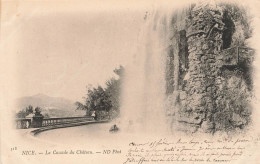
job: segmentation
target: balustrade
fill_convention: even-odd
[[[61,124],[70,123],[85,121],[92,120],[92,118],[90,117],[63,117],[61,118],[49,118],[43,119],[40,127],[52,126]],[[16,128],[18,129],[22,129],[31,128],[32,122],[32,120],[27,118],[22,118],[20,119],[16,119]]]

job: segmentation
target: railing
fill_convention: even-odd
[[[56,124],[70,123],[74,122],[87,121],[93,119],[90,117],[65,117],[63,118],[51,118],[43,119],[42,126],[42,127],[47,126],[58,125]]]
[[[34,119],[34,117],[32,118],[24,118],[16,119],[16,128],[19,129],[25,129],[34,127],[33,125],[37,125],[36,127],[43,127],[56,125],[61,124],[72,123],[77,122],[88,121],[93,120],[92,117],[70,117],[54,118],[38,119]]]

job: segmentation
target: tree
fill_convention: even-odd
[[[30,106],[26,107],[25,111],[26,113],[26,115],[32,114],[33,112],[33,106],[29,105]]]
[[[77,107],[76,111],[77,110],[84,110],[86,111],[86,115],[90,115],[91,111],[95,111],[98,113],[108,113],[110,112],[115,113],[119,113],[120,96],[122,79],[123,79],[124,69],[121,65],[119,68],[114,70],[114,73],[120,77],[118,79],[112,78],[106,81],[106,87],[104,88],[100,86],[96,88],[90,87],[87,89],[87,96],[83,98],[85,99],[85,104],[79,103],[81,102],[76,102],[75,104]],[[119,115],[117,114],[112,114],[115,115]]]
[[[33,107],[30,105],[28,106],[24,109],[23,109],[16,114],[16,117],[19,118],[24,118],[28,115],[33,113]]]
[[[25,109],[23,109],[16,114],[16,117],[19,118],[24,118],[30,114],[33,114],[35,110],[35,116],[36,115],[41,115],[41,108],[39,107],[37,107],[34,109],[32,105],[27,106]]]
[[[25,118],[27,116],[25,111],[23,110],[19,111],[16,115],[16,118]]]
[[[37,106],[35,109],[35,115],[38,116],[42,116],[41,111],[43,110],[41,108]]]

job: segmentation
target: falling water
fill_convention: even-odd
[[[132,63],[126,67],[126,71],[123,90],[122,96],[121,115],[121,129],[130,132],[159,133],[163,133],[167,131],[164,102],[165,100],[165,66],[166,50],[169,45],[167,40],[169,33],[169,21],[167,18],[166,14],[160,15],[158,11],[148,15],[143,28],[140,33],[140,37],[138,42],[139,46]]]

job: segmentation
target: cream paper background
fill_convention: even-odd
[[[44,92],[51,95],[58,96],[64,95],[79,98],[84,95],[85,91],[84,86],[88,83],[100,84],[110,77],[113,69],[120,64],[126,64],[131,60],[131,56],[136,50],[137,43],[135,36],[137,37],[142,21],[146,11],[154,10],[158,7],[166,5],[172,5],[177,8],[184,6],[184,1],[173,0],[171,1],[105,1],[101,0],[95,1],[64,1],[60,0],[48,1],[33,1],[3,0],[1,4],[1,55],[0,66],[1,70],[0,75],[1,93],[0,97],[1,107],[1,129],[0,133],[1,141],[1,162],[5,164],[21,163],[123,163],[126,159],[126,154],[129,142],[136,141],[144,142],[161,138],[160,134],[157,136],[152,136],[132,134],[124,135],[111,135],[95,138],[92,136],[85,138],[78,137],[66,140],[67,143],[62,142],[62,136],[58,136],[61,142],[55,142],[47,141],[41,138],[33,137],[24,133],[20,134],[13,128],[13,112],[15,107],[14,100],[19,97],[32,95],[36,92]],[[254,75],[255,93],[256,97],[253,101],[254,111],[253,116],[253,125],[247,134],[248,138],[259,137],[260,118],[259,107],[260,84],[259,55],[260,25],[259,0],[253,0],[247,1],[232,1],[249,7],[251,13],[255,16],[252,23],[254,29],[254,33],[251,44],[256,51],[256,59],[254,63]],[[102,151],[106,149],[115,149],[122,150],[122,154],[110,155],[65,155],[45,156],[41,155],[29,156],[21,156],[21,150],[33,150],[37,151],[54,150],[81,150]],[[65,24],[59,27],[68,31],[68,36],[61,36],[65,39],[70,40],[62,47],[48,47],[50,45],[43,40],[39,44],[31,42],[33,37],[41,37],[43,33],[49,37],[61,37],[50,30],[55,21],[61,21]],[[69,23],[74,19],[84,20],[89,23],[90,28],[98,28],[104,36],[100,36],[96,33],[88,38],[86,44],[92,46],[88,49],[84,49],[85,39],[81,40],[86,28],[79,29],[80,33],[72,37],[70,33],[77,26]],[[247,156],[233,163],[250,163],[255,164],[260,163],[259,143],[248,145],[247,153],[253,155],[249,157]],[[90,65],[82,66],[77,75],[77,61],[82,60],[84,64],[87,59],[93,60]],[[45,56],[40,50],[50,48],[50,52],[56,48],[60,51],[53,51],[49,56]],[[80,49],[85,50],[89,50],[86,56],[81,51],[81,55],[73,56],[73,51],[80,51]],[[37,81],[37,77],[45,76],[45,85],[34,85],[43,81]],[[179,134],[172,136],[167,136],[169,140],[174,140],[174,136],[185,138],[189,136]],[[87,81],[80,75],[86,73],[94,81]],[[46,74],[40,74],[42,71],[39,65],[43,65],[47,61],[44,73]],[[25,79],[31,75],[36,77],[34,82]],[[62,62],[63,57],[71,60],[71,64]],[[47,59],[51,55],[55,55],[54,63]],[[111,28],[118,28],[119,34],[113,33]],[[65,88],[72,85],[78,86],[74,90]],[[15,146],[20,150],[15,152],[10,150]],[[65,73],[59,78],[59,75],[63,68]],[[200,136],[200,138],[213,138],[210,136]],[[30,50],[26,56],[20,54],[27,53],[26,49]],[[99,51],[94,51],[100,47],[104,47]],[[118,24],[113,24],[113,17]],[[27,26],[30,22],[34,27]],[[100,40],[95,39],[97,34]],[[49,83],[53,87],[47,87]],[[42,23],[40,18],[45,20]],[[50,72],[50,76],[45,72]],[[106,14],[107,19],[103,18]],[[74,71],[70,72],[75,66]],[[57,43],[58,46],[62,43]]]

